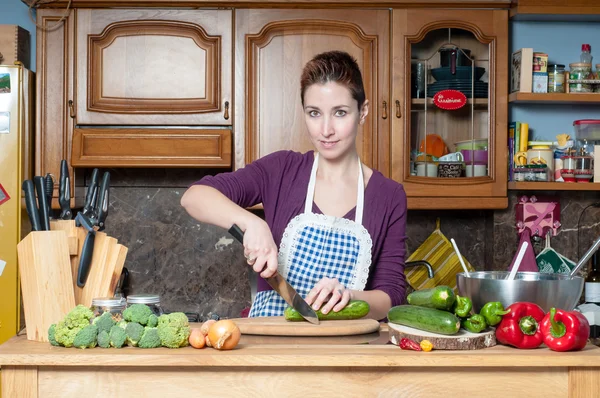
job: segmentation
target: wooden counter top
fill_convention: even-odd
[[[397,346],[385,343],[385,332],[380,339],[369,344],[347,345],[286,344],[253,344],[242,340],[236,349],[229,351],[218,351],[212,348],[196,349],[189,347],[174,349],[161,348],[153,349],[143,349],[130,347],[105,349],[99,348],[81,350],[73,348],[54,347],[46,343],[28,341],[24,335],[15,337],[0,346],[0,366],[78,366],[191,367],[235,367],[239,366],[264,367],[436,367],[444,366],[463,367],[600,367],[600,348],[589,344],[583,351],[561,353],[542,348],[531,350],[521,350],[504,346],[497,346],[481,350],[467,351],[433,351],[428,353],[402,350]]]

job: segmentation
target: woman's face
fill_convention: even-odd
[[[364,123],[364,119],[368,113],[368,100],[364,103],[361,110],[358,109],[357,101],[353,98],[349,89],[343,85],[333,82],[329,82],[325,84],[313,84],[306,89],[304,97],[304,109],[307,128],[312,142],[319,154],[329,160],[338,159],[351,152],[356,152],[356,137],[359,124]]]

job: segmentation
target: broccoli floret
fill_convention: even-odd
[[[141,338],[144,331],[144,327],[138,323],[134,322],[129,322],[127,325],[125,330],[127,335],[127,344],[131,346],[136,347],[138,343]]]
[[[162,346],[170,348],[175,348],[187,346],[190,333],[189,321],[186,315],[181,312],[161,315],[158,320],[158,325],[157,327]]]
[[[48,338],[51,345],[56,346],[60,346],[60,344],[56,341],[55,336],[55,332],[56,324],[53,324],[49,327],[48,332]]]
[[[124,330],[125,330],[128,323],[127,321],[123,320],[122,320],[118,322],[117,321],[116,326],[117,326],[123,329]]]
[[[89,348],[93,348],[97,345],[98,329],[97,325],[87,325],[78,332],[75,337],[73,342],[73,346],[77,348],[83,348],[81,349]]]
[[[112,327],[115,323],[111,313],[107,311],[108,312],[105,312],[100,316],[93,319],[92,323],[96,325],[98,328],[99,332],[100,332],[104,331],[109,332]]]
[[[109,348],[110,346],[110,340],[109,333],[105,330],[103,330],[99,332],[97,339],[98,346],[102,348]]]
[[[158,317],[154,314],[153,314],[149,316],[148,321],[146,326],[153,328],[158,326]]]
[[[78,305],[66,315],[64,319],[57,324],[55,330],[55,339],[57,343],[65,347],[69,347],[73,346],[74,340],[79,331],[85,327],[90,325],[90,321],[93,317],[93,312],[88,308],[82,305]]]
[[[161,346],[161,341],[156,327],[145,327],[144,332],[141,338],[138,343],[138,347],[143,348],[156,348]]]
[[[121,348],[125,343],[127,335],[124,329],[117,325],[116,325],[111,328],[111,329],[109,333],[110,345],[113,347],[117,348]]]
[[[149,306],[142,304],[133,304],[127,308],[123,312],[123,317],[125,321],[138,323],[143,326],[144,326],[148,323],[148,319],[153,313]]]

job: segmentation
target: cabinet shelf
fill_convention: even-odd
[[[509,102],[514,103],[544,103],[579,104],[583,103],[600,104],[600,93],[521,93],[511,93],[509,96]]]
[[[600,183],[575,183],[553,182],[508,182],[508,190],[528,190],[551,191],[557,190],[566,191],[600,191]]]
[[[474,104],[476,108],[487,108],[489,103],[489,98],[476,98]],[[410,100],[414,108],[423,108],[425,105],[425,98],[414,98]],[[433,106],[433,101],[432,97],[427,99],[427,104]],[[468,99],[466,106],[470,106],[474,99]]]

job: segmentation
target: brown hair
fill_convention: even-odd
[[[359,67],[356,61],[350,54],[340,51],[331,51],[319,54],[306,64],[303,70],[300,81],[301,85],[301,99],[303,107],[304,105],[304,97],[306,89],[314,84],[324,84],[330,82],[334,82],[346,86],[350,91],[353,98],[357,101],[359,110],[360,110],[365,101],[365,94],[362,77]]]

